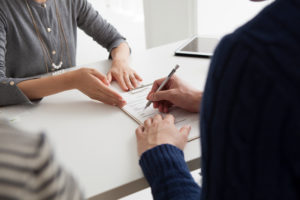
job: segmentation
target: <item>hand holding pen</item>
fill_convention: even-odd
[[[156,92],[162,91],[161,90],[166,84],[174,74],[179,67],[179,65],[176,65],[175,67],[170,73],[163,81],[160,85],[155,91]],[[144,109],[144,110],[151,105],[152,101],[149,100],[146,105]],[[152,88],[151,92],[153,90],[153,86]]]
[[[179,67],[179,65],[176,65],[175,67],[166,78],[161,84],[155,92],[159,92],[166,84],[170,79]],[[152,102],[152,101],[149,100],[146,105],[144,109],[144,110],[150,106]],[[151,92],[153,90],[153,86],[152,88]]]
[[[153,102],[153,107],[159,109],[159,111],[165,113],[169,112],[169,108],[173,106],[179,107],[190,112],[199,112],[201,99],[202,99],[202,92],[192,87],[187,84],[177,76],[173,75],[163,86],[159,92],[158,89],[163,83],[167,78],[163,78],[156,80],[153,84],[152,88],[147,97],[149,101]]]

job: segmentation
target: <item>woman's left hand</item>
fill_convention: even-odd
[[[107,78],[110,83],[112,80],[116,80],[120,86],[124,91],[127,91],[135,88],[138,87],[140,81],[142,81],[142,79],[134,70],[130,68],[127,60],[114,60],[113,59],[111,68],[107,75]]]

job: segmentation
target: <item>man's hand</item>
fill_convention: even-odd
[[[143,126],[138,127],[136,130],[137,141],[138,151],[139,157],[146,151],[159,145],[164,144],[170,144],[175,146],[183,150],[187,142],[189,133],[192,127],[188,126],[184,126],[179,130],[175,127],[174,122],[174,117],[171,115],[166,115],[163,120],[162,115],[157,115],[153,118],[150,118],[145,121]]]
[[[162,112],[167,113],[170,107],[174,105],[190,112],[199,112],[200,108],[200,104],[202,97],[202,92],[198,91],[193,88],[192,88],[186,84],[176,76],[173,76],[167,83],[161,91],[157,92],[155,92],[165,79],[165,78],[160,79],[155,81],[152,88],[147,97],[148,100],[153,101],[153,106],[154,108],[158,108],[160,112]]]

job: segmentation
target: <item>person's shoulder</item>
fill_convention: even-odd
[[[252,46],[259,45],[259,48],[263,48],[265,46],[274,44],[280,42],[278,41],[284,42],[288,37],[286,36],[293,32],[298,35],[300,34],[299,21],[295,20],[300,18],[300,6],[294,6],[291,4],[291,0],[278,0],[271,3],[264,8],[254,17],[246,23],[240,27],[235,30],[234,34],[239,36],[240,39],[244,41],[247,45]]]
[[[3,9],[8,8],[16,4],[20,4],[21,2],[22,1],[14,0],[0,0],[0,8],[5,8]]]
[[[16,0],[0,0],[0,16],[3,17],[7,18],[8,14],[8,13],[13,12],[11,13],[16,12],[17,12],[17,10],[21,9],[22,5],[23,3],[24,5],[24,1]]]
[[[212,61],[213,63],[216,59],[218,62],[218,63],[223,62],[225,62],[225,60],[232,59],[236,53],[237,52],[243,53],[247,51],[245,50],[248,48],[244,40],[243,35],[240,31],[236,30],[236,31],[226,35],[222,38],[217,46],[213,56]]]
[[[7,11],[7,0],[0,0],[0,19],[5,17],[6,16],[5,11],[6,9]]]
[[[43,146],[48,146],[48,140],[44,134],[38,133],[31,133],[20,130],[11,125],[12,124],[8,121],[3,119],[0,119],[0,149],[4,150],[4,152],[15,152],[17,155],[22,154],[34,154],[38,153]]]

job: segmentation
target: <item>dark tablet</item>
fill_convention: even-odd
[[[195,36],[197,37],[194,37],[186,43],[181,46],[175,51],[175,55],[180,56],[187,56],[206,57],[211,57],[219,41],[219,39],[213,38],[207,38],[201,37]]]

